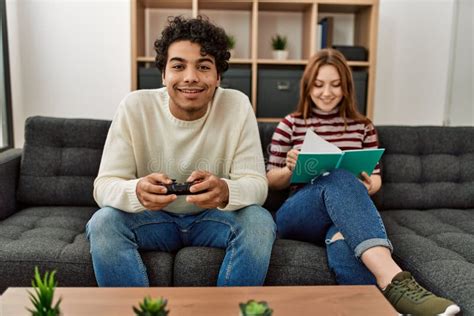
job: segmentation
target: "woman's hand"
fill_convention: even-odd
[[[299,150],[297,149],[292,149],[287,153],[286,162],[286,167],[291,171],[293,171],[296,165],[297,158],[299,153]]]
[[[367,189],[369,195],[373,195],[374,194],[380,189],[381,185],[381,177],[378,175],[374,175],[370,176],[365,172],[360,173],[361,179],[359,179],[362,183]]]
[[[271,169],[267,173],[268,184],[270,189],[275,190],[282,190],[286,189],[290,186],[290,182],[294,168],[295,168],[297,159],[300,150],[295,149],[291,149],[288,153],[287,151],[286,163],[284,167]]]

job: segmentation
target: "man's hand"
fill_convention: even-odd
[[[298,159],[299,150],[295,149],[291,149],[287,154],[286,161],[286,167],[291,171],[293,171],[296,165],[297,157]]]
[[[185,200],[189,203],[192,203],[202,208],[206,208],[210,209],[219,207],[224,208],[228,204],[229,194],[229,189],[227,184],[225,181],[206,171],[197,170],[192,173],[186,181],[191,182],[197,180],[202,180],[202,182],[193,185],[189,190],[193,193],[203,191],[205,192],[187,196]]]
[[[162,209],[175,200],[178,197],[174,194],[169,195],[165,195],[167,190],[164,186],[160,185],[160,183],[164,183],[168,184],[172,182],[166,175],[159,173],[153,173],[149,175],[140,179],[136,187],[136,193],[138,198],[140,202],[146,209],[151,210],[158,210]]]
[[[373,195],[374,194],[380,189],[381,185],[381,180],[379,175],[374,175],[370,176],[365,172],[360,173],[361,179],[359,179],[364,185],[367,189],[369,195]]]

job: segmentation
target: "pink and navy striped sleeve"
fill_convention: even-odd
[[[270,170],[274,168],[281,168],[285,167],[286,163],[286,158],[287,152],[291,150],[292,146],[292,140],[293,128],[294,124],[291,115],[287,115],[278,125],[272,137],[269,153],[269,160],[267,166],[267,170]]]
[[[364,131],[363,148],[366,149],[378,148],[379,146],[378,137],[377,132],[373,124],[367,124],[365,127]],[[380,175],[381,173],[380,164],[378,163],[375,168],[372,174],[375,174]]]

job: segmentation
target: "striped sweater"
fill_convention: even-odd
[[[269,160],[267,166],[267,170],[275,168],[283,168],[286,164],[286,155],[292,148],[301,149],[307,129],[310,128],[317,134],[328,142],[332,143],[342,150],[360,149],[367,148],[378,148],[378,142],[377,132],[372,124],[367,124],[348,119],[347,122],[347,131],[346,129],[343,118],[338,115],[338,107],[329,112],[324,112],[313,107],[313,115],[306,119],[306,125],[304,119],[294,114],[287,115],[278,125],[273,135],[271,143]],[[380,168],[378,164],[372,174],[380,174]]]

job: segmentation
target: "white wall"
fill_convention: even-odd
[[[6,0],[7,16],[7,22],[9,53],[11,90],[12,100],[14,143],[15,147],[22,147],[24,138],[24,129],[23,131],[25,117],[23,107],[23,96],[26,92],[22,91],[22,75],[20,65],[20,47],[19,43],[20,39],[18,26],[19,22],[17,17],[18,15],[18,6],[16,0]]]
[[[455,15],[455,29],[453,33],[452,70],[452,79],[448,94],[445,123],[448,125],[474,125],[474,105],[473,92],[474,88],[473,75],[473,62],[474,58],[473,51],[473,45],[474,39],[473,35],[474,13],[474,5],[472,0],[458,0]]]
[[[4,60],[3,51],[3,29],[0,29],[0,77],[2,81],[0,81],[0,148],[1,148],[7,145],[7,141],[3,137],[7,135],[6,126],[7,128],[6,119],[6,102],[5,86],[3,83],[3,78],[5,78],[5,72],[3,60]],[[3,17],[0,12],[0,25],[3,25]]]
[[[388,124],[407,125],[442,125],[444,117],[448,84],[449,63],[453,18],[453,0],[380,0],[379,21],[375,102],[374,123],[378,125]]]
[[[10,54],[14,115],[15,148],[23,145],[23,130],[25,117],[35,115],[46,115],[50,116],[111,119],[121,99],[130,91],[131,81],[130,10],[130,0],[7,0],[7,19],[9,24]]]

